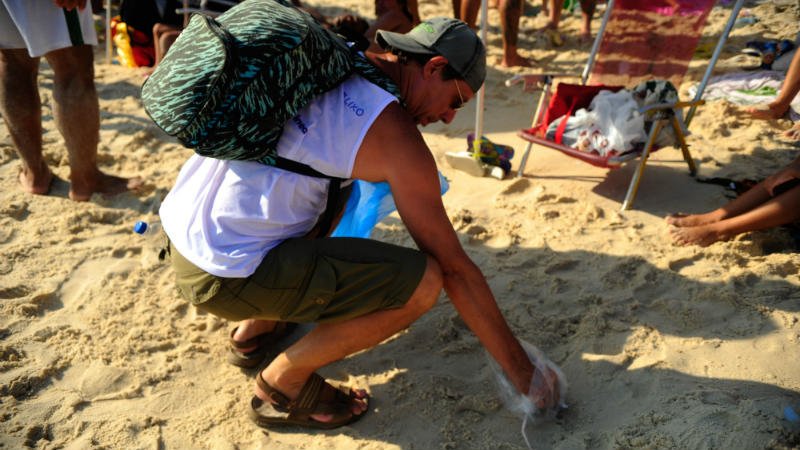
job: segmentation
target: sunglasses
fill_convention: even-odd
[[[456,86],[459,99],[459,101],[460,102],[451,104],[451,109],[456,110],[458,110],[464,107],[466,102],[465,101],[461,93],[460,88],[458,83],[455,79],[453,80]]]

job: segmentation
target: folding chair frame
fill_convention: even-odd
[[[599,161],[591,155],[528,133],[524,130],[519,132],[519,136],[528,142],[517,171],[517,177],[522,177],[533,143],[557,150],[600,167],[617,168],[629,160],[639,157],[640,161],[633,175],[621,208],[623,210],[629,210],[635,199],[644,169],[659,133],[666,126],[671,126],[677,138],[683,157],[689,168],[690,176],[696,175],[696,165],[689,151],[684,131],[692,120],[698,106],[704,103],[702,96],[711,74],[740,10],[745,0],[737,0],[724,30],[718,42],[693,101],[654,105],[641,110],[642,114],[655,110],[671,109],[674,113],[685,108],[690,108],[682,124],[678,114],[672,114],[670,119],[661,119],[654,122],[648,136],[647,142],[642,152],[630,152]],[[551,91],[556,75],[543,74],[523,76],[526,86],[536,83],[542,87],[543,92],[539,99],[532,123],[531,128],[537,128],[543,119],[544,110],[551,96]],[[594,65],[607,24],[614,6],[615,0],[608,0],[604,15],[581,78],[581,84],[585,85]]]

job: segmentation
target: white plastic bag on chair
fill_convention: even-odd
[[[637,143],[644,142],[647,137],[644,126],[644,119],[638,110],[638,105],[630,92],[625,89],[615,93],[608,91],[600,91],[592,101],[589,108],[596,118],[596,125],[600,132],[608,141],[608,146],[606,152],[600,154],[605,155],[612,151],[623,153],[633,149]]]
[[[612,153],[619,154],[633,149],[637,144],[645,141],[647,136],[644,126],[644,119],[638,110],[638,105],[630,92],[625,90],[614,92],[603,90],[598,93],[592,101],[588,109],[579,109],[568,119],[561,142],[579,150],[604,156]],[[562,119],[553,120],[548,129],[548,137],[552,138]]]

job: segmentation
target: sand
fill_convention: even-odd
[[[102,117],[99,164],[107,172],[143,176],[148,182],[142,192],[76,204],[67,198],[68,160],[52,117],[52,71],[43,63],[44,153],[58,178],[49,197],[23,194],[16,183],[19,162],[4,124],[0,130],[0,426],[0,447],[12,448],[325,449],[524,448],[520,418],[503,407],[486,354],[443,295],[433,310],[404,332],[377,347],[323,369],[324,376],[365,387],[374,398],[368,416],[354,426],[328,432],[294,430],[262,432],[245,417],[254,376],[224,363],[230,322],[201,313],[177,296],[170,267],[158,261],[153,245],[130,231],[135,220],[153,220],[181,165],[191,152],[163,134],[148,118],[139,99],[141,73],[106,63],[99,47],[95,71]],[[474,127],[474,107],[470,106],[451,123],[425,127],[424,136],[452,187],[443,200],[467,252],[483,270],[515,334],[543,350],[563,370],[569,382],[565,417],[526,428],[535,449],[694,448],[725,449],[798,448],[800,427],[781,418],[785,405],[800,406],[800,259],[788,231],[782,229],[747,234],[706,248],[673,246],[662,218],[671,211],[702,212],[727,202],[724,188],[692,181],[676,149],[658,151],[646,170],[634,211],[619,211],[633,166],[609,172],[537,147],[522,179],[475,178],[447,167],[443,153],[466,148],[465,135]],[[713,101],[703,108],[692,125],[691,148],[703,177],[763,178],[796,156],[797,146],[780,138],[789,121],[752,121],[725,101]],[[505,79],[523,70],[499,68],[499,17],[491,9],[485,131],[489,139],[525,150],[515,130],[527,127],[536,95],[502,87]],[[521,53],[538,61],[537,71],[579,72],[590,47],[578,42],[579,15],[564,18],[566,45],[555,50],[534,32],[546,19],[526,13],[521,22]],[[796,1],[750,3],[759,23],[734,30],[717,72],[735,71],[743,63],[737,51],[752,38],[793,38],[799,27]],[[413,245],[399,218],[394,214],[379,225],[373,237],[390,242]],[[370,2],[351,0],[333,6],[309,0],[328,14],[348,8],[371,18]],[[729,10],[718,6],[710,17],[704,43],[721,30]],[[420,2],[421,16],[449,15],[449,2]],[[695,59],[682,91],[701,76],[705,61]]]

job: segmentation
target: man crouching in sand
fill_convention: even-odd
[[[315,328],[281,353],[258,374],[251,416],[259,426],[297,425],[315,428],[335,428],[362,418],[369,406],[365,390],[334,387],[315,373],[319,368],[359,351],[371,348],[408,326],[431,308],[444,288],[461,317],[501,367],[514,387],[545,409],[558,403],[556,373],[540,373],[510,330],[481,271],[465,253],[443,207],[436,164],[417,127],[439,121],[450,123],[459,109],[476,94],[485,79],[485,50],[479,38],[462,22],[441,17],[423,22],[407,34],[378,31],[377,41],[390,52],[366,56],[399,87],[404,105],[385,90],[356,75],[317,97],[284,127],[277,149],[281,157],[309,165],[321,173],[347,179],[389,183],[400,216],[420,250],[364,239],[312,237],[316,222],[326,208],[328,180],[300,175],[253,162],[221,160],[194,155],[186,162],[159,212],[171,245],[172,262],[180,292],[200,309],[241,323],[232,332],[231,362],[241,366],[258,367],[271,345],[292,329],[287,323],[317,323]]]

